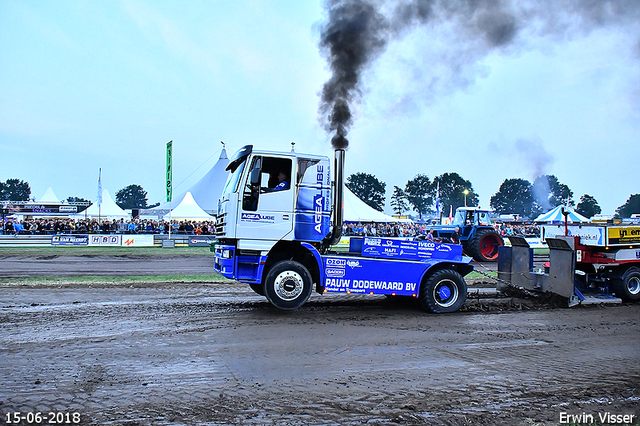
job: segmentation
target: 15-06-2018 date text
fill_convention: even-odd
[[[76,412],[19,412],[8,412],[5,416],[5,424],[31,424],[35,425],[44,424],[80,424],[81,418],[80,413]]]

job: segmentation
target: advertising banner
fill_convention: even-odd
[[[215,236],[211,235],[206,235],[208,236],[189,236],[188,241],[188,246],[193,247],[209,247],[212,242],[213,244],[216,240]]]
[[[329,292],[346,293],[377,294],[416,295],[419,290],[419,281],[429,265],[425,263],[415,262],[396,262],[374,259],[327,257],[323,259],[325,271],[325,290]]]
[[[88,235],[53,235],[51,241],[51,246],[71,246],[88,245],[89,237]]]
[[[437,243],[428,241],[410,241],[382,238],[364,238],[362,249],[362,255],[368,257],[421,261],[433,259],[458,261],[462,260],[462,246],[457,245]]]
[[[618,227],[608,227],[608,245],[627,244],[635,244],[640,243],[640,226],[622,226]]]
[[[167,142],[166,170],[166,201],[171,203],[172,199],[172,141]]]
[[[122,235],[122,247],[150,247],[154,246],[154,236],[149,234],[150,235],[141,235]]]
[[[601,246],[605,245],[605,227],[570,225],[567,228],[568,236],[579,236],[581,244],[592,245],[596,245]],[[547,238],[553,238],[565,235],[565,225],[542,225],[542,235],[541,240],[543,241]]]
[[[89,235],[89,246],[120,246],[122,240],[121,235]]]

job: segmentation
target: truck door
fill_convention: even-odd
[[[293,219],[294,189],[290,182],[293,170],[293,161],[289,158],[282,158],[266,156],[256,156],[252,160],[244,189],[240,206],[240,213],[237,217],[237,239],[252,239],[277,240],[282,239],[293,230]]]

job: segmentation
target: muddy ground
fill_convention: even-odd
[[[371,296],[316,295],[297,312],[279,313],[243,284],[231,283],[121,285],[83,282],[65,285],[29,286],[1,285],[0,291],[0,423],[15,419],[10,413],[45,413],[42,424],[48,424],[52,413],[80,413],[80,424],[101,425],[398,425],[560,425],[572,415],[587,415],[573,424],[614,424],[598,419],[607,414],[635,416],[632,423],[637,425],[640,412],[640,305],[592,306],[562,309],[547,301],[523,298],[473,297],[457,314],[437,315],[423,313],[413,304]],[[137,275],[148,269],[150,260],[127,263],[127,269],[120,260],[102,259],[101,270]],[[32,259],[31,272],[44,268],[49,275],[74,274],[69,262],[50,259],[44,264]],[[209,273],[206,256],[193,259],[159,259],[153,266],[169,270],[190,263]],[[20,259],[0,259],[0,275],[19,270]],[[480,280],[470,287],[490,287],[489,282]],[[75,275],[87,273],[84,268],[80,259]]]

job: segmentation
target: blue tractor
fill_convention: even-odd
[[[432,227],[434,238],[447,242],[453,242],[457,238],[453,235],[458,227],[459,242],[463,247],[463,251],[469,256],[480,262],[486,262],[497,261],[498,255],[498,248],[504,245],[504,240],[491,224],[488,210],[484,210],[477,207],[459,207],[456,211],[456,213],[451,224],[445,225],[436,225]]]

